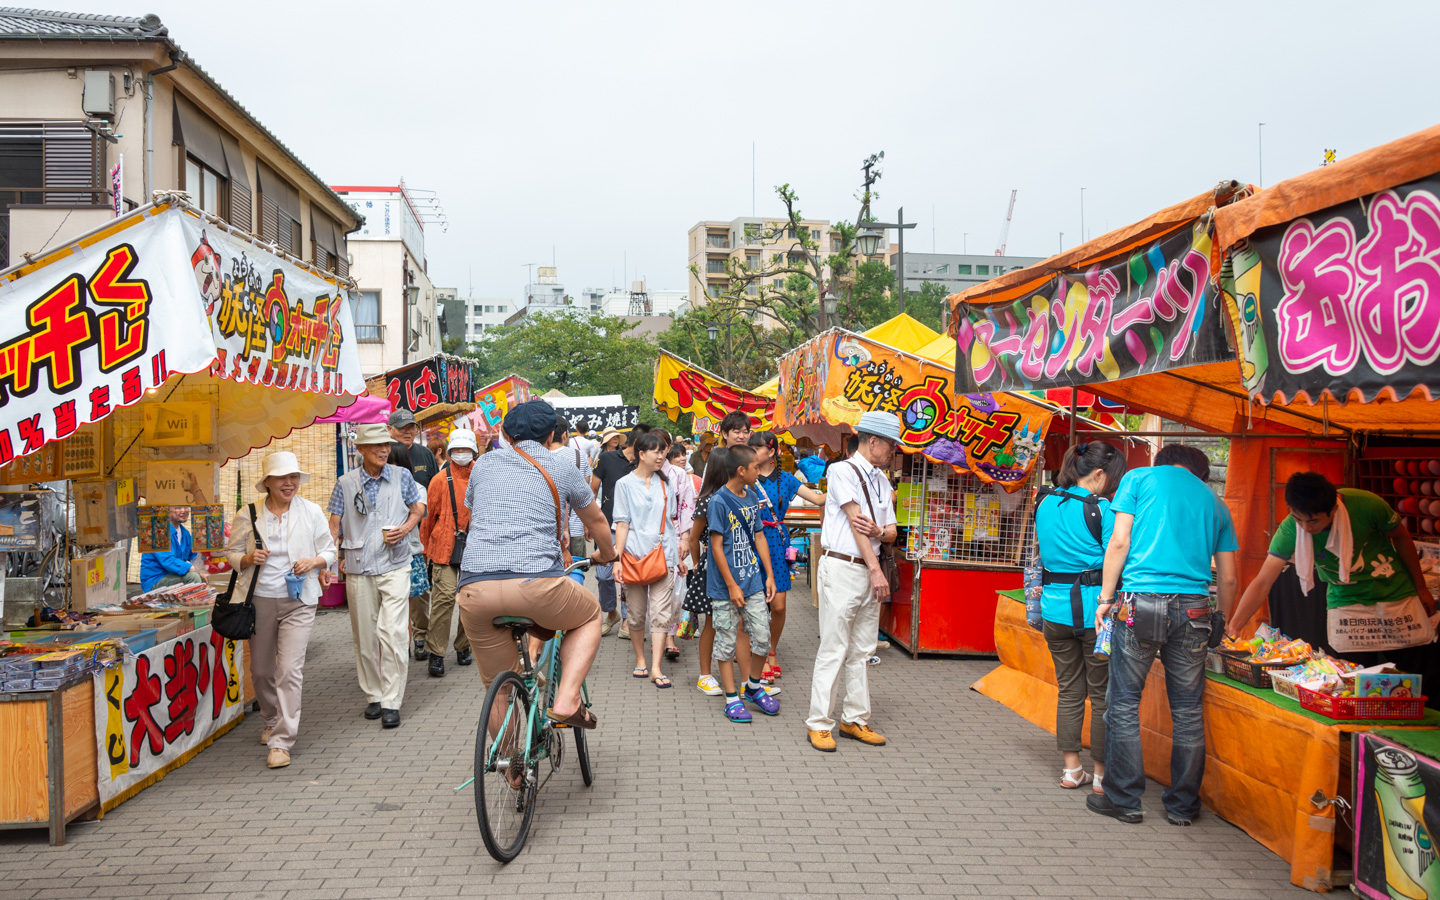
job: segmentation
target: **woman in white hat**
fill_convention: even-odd
[[[301,712],[301,689],[307,645],[322,587],[320,577],[336,560],[336,549],[325,514],[317,504],[298,496],[298,488],[311,477],[301,470],[295,454],[281,451],[267,455],[261,479],[254,487],[265,499],[241,509],[234,518],[226,555],[238,575],[234,597],[244,597],[255,578],[256,631],[250,642],[252,675],[264,725],[259,741],[269,747],[267,765],[271,768],[288,767]],[[258,548],[253,537],[257,529],[262,539]]]

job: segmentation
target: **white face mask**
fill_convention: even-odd
[[[456,450],[449,454],[451,460],[460,466],[467,466],[474,460],[474,453],[468,450]]]

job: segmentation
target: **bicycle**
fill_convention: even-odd
[[[495,860],[506,864],[518,855],[528,837],[539,791],[563,765],[563,731],[574,731],[577,758],[583,783],[588,787],[593,781],[585,729],[551,721],[544,712],[552,707],[561,672],[558,648],[564,633],[558,632],[547,641],[534,664],[529,658],[529,629],[536,624],[528,617],[504,616],[493,619],[496,627],[510,627],[519,652],[522,670],[502,672],[491,684],[484,700],[476,739],[474,785],[477,818],[486,849]],[[494,737],[487,739],[488,725],[499,704],[504,708]],[[582,681],[581,700],[583,708],[591,708],[588,687]],[[551,767],[543,782],[540,777],[541,762],[548,760]]]

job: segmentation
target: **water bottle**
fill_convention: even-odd
[[[1100,659],[1106,659],[1110,658],[1114,623],[1113,615],[1103,619],[1100,627],[1097,631],[1094,656]]]

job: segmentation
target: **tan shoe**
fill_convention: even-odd
[[[874,746],[881,746],[887,743],[886,739],[867,725],[862,725],[851,723],[841,723],[839,730],[841,735]]]
[[[289,752],[285,750],[274,748],[269,751],[267,762],[268,768],[279,768],[289,766],[291,761]]]
[[[274,726],[267,726],[262,729],[259,742],[263,745],[267,745],[274,731]]]
[[[807,730],[807,734],[810,745],[816,749],[825,752],[835,752],[837,748],[836,742],[833,737],[831,732],[827,730]]]

